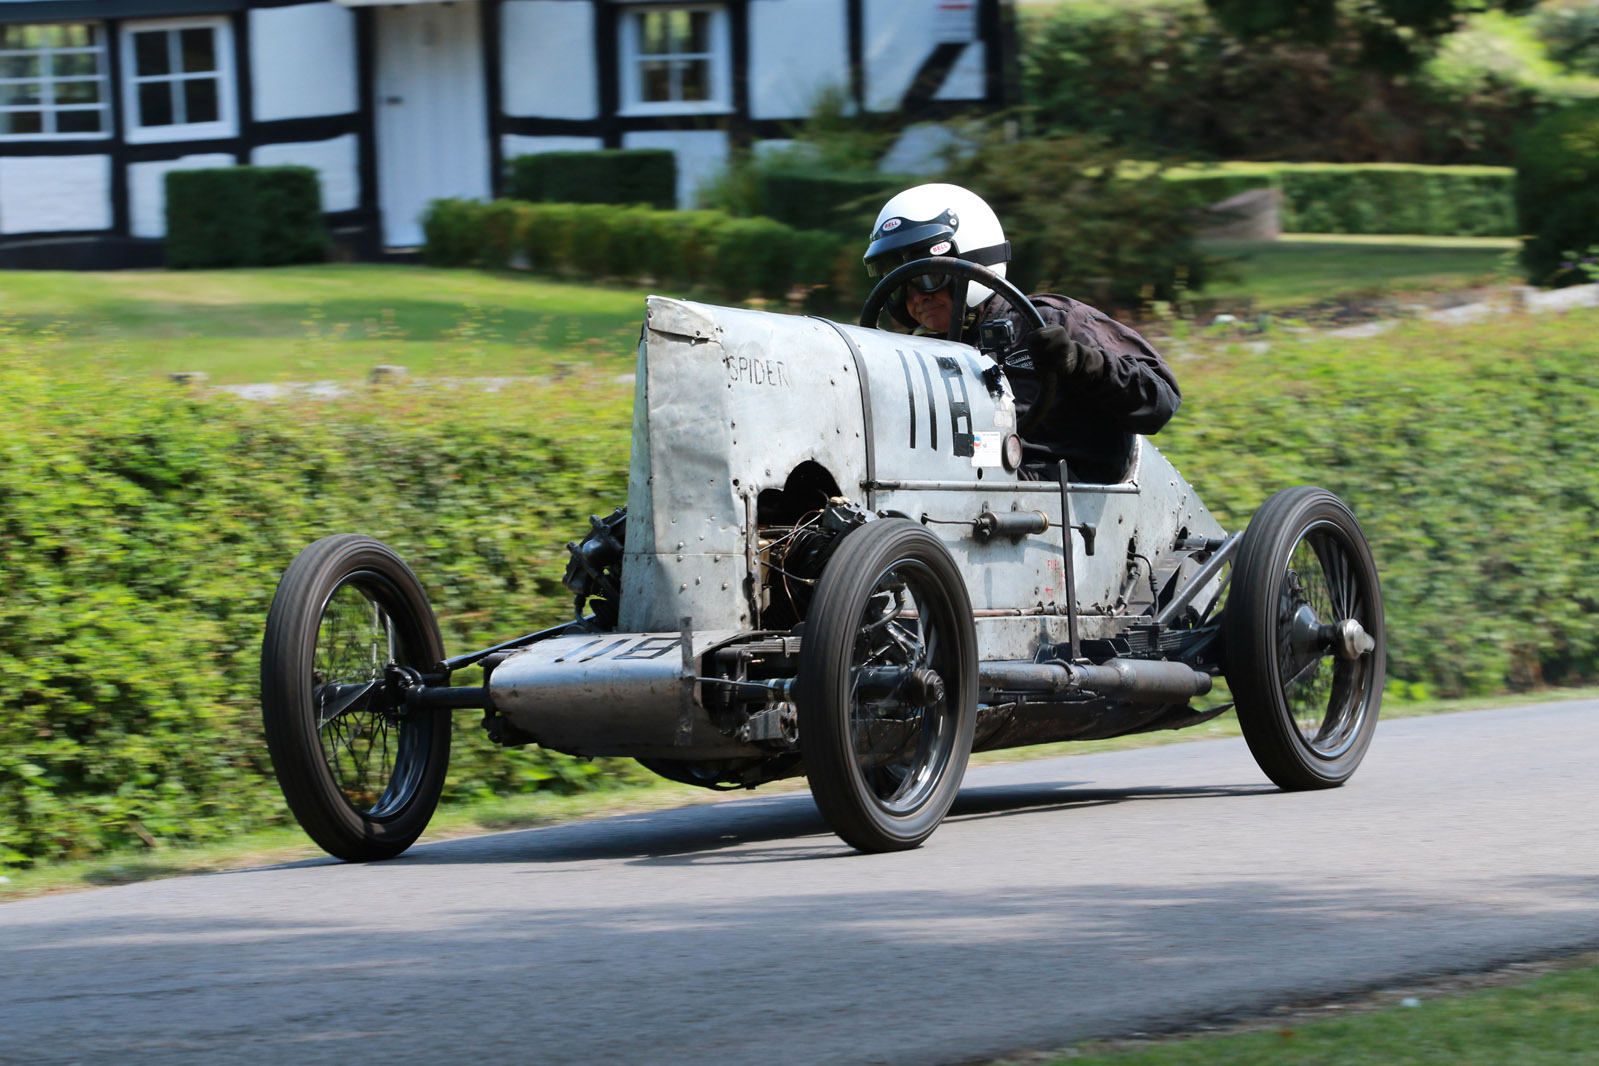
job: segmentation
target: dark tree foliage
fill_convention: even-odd
[[[1320,46],[1280,34],[1244,40],[1230,31],[1198,0],[1162,0],[1121,7],[1062,4],[1027,14],[1021,72],[1027,100],[1046,130],[1100,135],[1132,155],[1357,163],[1374,161],[1442,164],[1513,163],[1515,138],[1543,114],[1566,102],[1562,92],[1490,74],[1469,84],[1449,84],[1423,71],[1390,73],[1363,66],[1362,42],[1347,32]]]
[[[1599,101],[1592,101],[1558,111],[1530,129],[1522,139],[1516,193],[1519,222],[1524,238],[1521,256],[1529,281],[1535,284],[1569,285],[1589,281],[1588,272],[1582,268],[1582,260],[1591,257],[1599,246]]]
[[[1493,8],[1520,15],[1536,6],[1537,0],[1204,0],[1219,23],[1231,33],[1246,40],[1273,39],[1322,47],[1347,38],[1358,42],[1361,65],[1389,72],[1412,70],[1430,55],[1437,40],[1461,27],[1466,16]]]

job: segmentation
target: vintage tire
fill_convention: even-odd
[[[1380,712],[1386,657],[1383,605],[1376,565],[1355,516],[1338,498],[1322,489],[1305,486],[1277,492],[1256,512],[1242,539],[1222,620],[1226,677],[1232,692],[1243,734],[1259,766],[1273,782],[1287,791],[1338,787],[1355,771],[1369,746]],[[1328,632],[1349,621],[1356,622],[1371,644],[1347,630],[1341,639]]]
[[[825,569],[806,620],[796,692],[800,740],[813,798],[830,827],[849,845],[869,853],[917,847],[938,827],[958,791],[971,750],[977,707],[976,641],[968,595],[960,572],[945,546],[923,527],[903,518],[888,518],[869,523],[845,537]],[[884,698],[867,699],[859,690],[863,667],[910,667],[924,672],[920,681]],[[927,680],[928,670],[942,682],[941,699]]]
[[[289,807],[306,833],[328,853],[351,862],[385,859],[402,853],[424,831],[439,800],[448,763],[451,723],[447,710],[398,714],[382,681],[388,661],[426,673],[444,657],[437,622],[418,579],[394,552],[376,540],[351,534],[322,538],[300,553],[283,575],[270,608],[262,650],[262,711],[266,738],[278,781]]]

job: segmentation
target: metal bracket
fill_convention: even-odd
[[[697,677],[692,645],[693,633],[691,616],[681,616],[679,627],[679,636],[682,659],[680,678],[679,712],[673,742],[675,746],[686,746],[691,743],[693,730],[693,692]]]
[[[1080,642],[1078,626],[1072,539],[1071,534],[1073,527],[1070,508],[1070,490],[1067,461],[1063,459],[1058,461],[1058,470],[1062,515],[1063,578],[1066,589],[1069,646],[1071,661],[1075,663],[1081,660]]]

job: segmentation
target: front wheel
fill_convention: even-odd
[[[1256,513],[1243,536],[1222,621],[1227,676],[1244,736],[1261,770],[1284,790],[1310,790],[1338,786],[1351,776],[1363,758],[1376,727],[1385,675],[1384,608],[1374,559],[1353,513],[1331,493],[1310,486],[1276,492]]]
[[[814,800],[830,827],[847,843],[862,851],[881,852],[917,847],[935,830],[954,801],[970,754],[978,706],[976,641],[969,600],[959,569],[942,543],[922,527],[906,519],[892,518],[869,523],[846,537],[824,571],[806,621],[796,693],[801,744]]]
[[[397,698],[393,667],[429,672],[443,657],[442,639],[424,590],[406,564],[384,544],[365,536],[337,535],[318,540],[299,554],[283,575],[270,608],[262,650],[262,706],[264,730],[278,781],[289,807],[306,833],[328,853],[351,862],[386,859],[404,852],[426,828],[442,792],[449,753],[451,723],[448,711],[406,711]]]

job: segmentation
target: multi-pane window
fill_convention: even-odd
[[[632,9],[627,12],[624,34],[624,105],[636,110],[704,110],[728,105],[728,53],[725,9],[713,6],[665,6]]]
[[[225,21],[213,19],[179,22],[129,25],[124,32],[129,140],[164,140],[233,135],[231,41]]]
[[[86,23],[0,25],[0,139],[105,137],[109,132],[106,60],[101,26]]]

